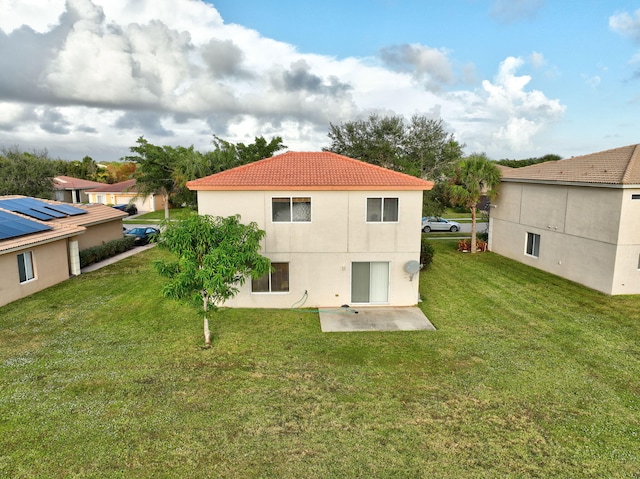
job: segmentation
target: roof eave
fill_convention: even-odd
[[[0,249],[0,255],[8,254],[13,252],[27,249],[59,241],[85,233],[86,228],[79,226],[75,228],[80,228],[83,230],[77,230],[64,233],[59,236],[51,237],[43,240],[19,244],[6,249]]]
[[[325,186],[285,185],[253,186],[234,186],[224,185],[220,186],[200,185],[195,186],[191,185],[187,185],[188,189],[192,191],[282,191],[286,190],[295,191],[427,191],[432,189],[434,185],[431,181],[430,184],[422,186],[394,185],[374,185],[336,186],[327,185]]]
[[[631,189],[640,188],[639,184],[604,183],[588,182],[581,182],[562,180],[550,180],[534,179],[508,178],[502,177],[500,181],[507,182],[536,184],[555,185],[570,186],[591,187],[604,188],[627,189]]]

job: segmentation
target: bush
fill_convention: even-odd
[[[433,246],[429,243],[427,239],[423,237],[421,243],[420,263],[426,268],[432,263],[435,252]]]
[[[125,237],[85,249],[79,252],[80,260],[80,267],[82,268],[89,265],[103,260],[109,258],[133,248],[135,239],[134,237],[125,236]]]
[[[471,250],[471,239],[465,239],[463,240],[459,240],[458,245],[458,251],[466,252]],[[476,237],[476,244],[477,252],[483,252],[488,250],[488,246],[486,242]]]

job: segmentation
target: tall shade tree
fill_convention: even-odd
[[[425,179],[440,180],[444,171],[461,158],[463,146],[456,141],[453,134],[446,132],[442,119],[429,119],[423,116],[414,115],[408,124],[399,116],[382,117],[372,114],[367,120],[357,120],[337,125],[331,124],[328,136],[331,140],[331,145],[323,150],[330,151]]]
[[[177,162],[176,152],[171,147],[163,147],[151,144],[143,136],[137,139],[137,146],[130,147],[130,151],[137,155],[125,157],[125,160],[136,164],[136,168],[133,175],[136,180],[136,188],[139,196],[147,196],[158,193],[163,196],[165,219],[169,219],[169,197],[176,190],[176,186],[173,176]]]
[[[178,258],[172,261],[155,261],[154,266],[159,273],[169,279],[162,289],[163,296],[175,299],[186,299],[202,306],[204,313],[204,335],[206,348],[211,346],[211,336],[207,315],[210,308],[215,310],[239,292],[239,288],[249,277],[258,278],[270,271],[270,260],[259,253],[265,232],[259,229],[256,223],[242,224],[239,216],[219,217],[204,215],[191,215],[186,219],[176,223],[165,222],[165,228],[159,239],[159,246],[172,252]]]
[[[476,227],[476,221],[477,205],[480,201],[483,195],[492,201],[497,195],[497,188],[500,182],[501,174],[497,166],[483,154],[476,154],[462,160],[458,163],[452,182],[449,186],[449,192],[452,203],[468,208],[471,213],[472,222],[471,231],[471,252],[476,254],[477,250]]]
[[[0,149],[0,195],[20,195],[43,198],[52,198],[54,193],[53,178],[56,174],[55,163],[48,156],[47,151],[21,152],[16,147]]]

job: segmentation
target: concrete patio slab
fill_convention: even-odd
[[[346,308],[320,308],[319,313],[322,332],[346,332],[369,331],[397,331],[436,330],[432,324],[418,307],[364,307]]]

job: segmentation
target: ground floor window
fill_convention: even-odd
[[[351,290],[351,301],[354,303],[387,303],[389,296],[389,262],[353,262],[352,267]]]
[[[526,250],[526,254],[537,258],[539,257],[540,241],[540,235],[527,232]]]
[[[28,281],[34,279],[33,257],[32,252],[25,252],[17,255],[19,278],[20,284]]]
[[[255,293],[289,292],[289,263],[271,263],[272,271],[256,279],[253,279],[251,283],[251,291]]]

